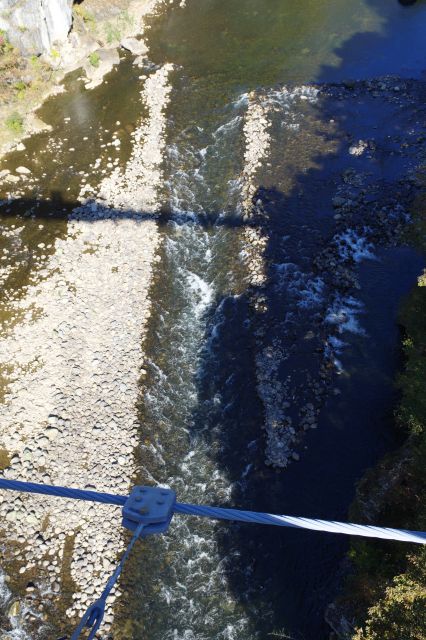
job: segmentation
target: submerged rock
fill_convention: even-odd
[[[358,143],[353,144],[349,149],[349,154],[355,156],[361,156],[368,147],[368,143],[367,142],[363,140],[359,140]]]

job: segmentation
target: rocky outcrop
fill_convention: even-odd
[[[0,28],[6,32],[9,42],[25,55],[46,53],[50,53],[55,43],[59,43],[65,40],[70,30],[72,22],[72,8],[73,0],[0,0]]]
[[[93,64],[89,58],[84,61],[83,68],[87,77],[86,88],[91,89],[102,83],[104,76],[112,70],[114,66],[119,64],[120,60],[119,55],[116,49],[109,49],[101,48],[103,49],[98,49],[94,52],[96,56]]]
[[[148,49],[144,41],[133,37],[127,37],[122,39],[120,43],[121,47],[122,47],[130,52],[135,55],[142,56],[146,56]]]

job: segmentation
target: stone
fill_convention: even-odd
[[[24,340],[16,341],[17,354],[31,362],[36,354],[44,367],[30,367],[29,384],[23,375],[18,388],[8,395],[14,406],[14,416],[8,416],[8,444],[17,464],[25,457],[22,472],[12,468],[17,476],[51,484],[70,484],[126,493],[135,468],[131,453],[137,444],[137,416],[134,405],[138,392],[139,364],[144,361],[141,349],[141,326],[146,324],[148,300],[144,298],[157,243],[157,232],[154,223],[135,224],[138,218],[129,217],[125,225],[115,225],[115,203],[122,198],[126,210],[150,211],[144,204],[161,181],[152,168],[159,167],[163,155],[162,114],[167,94],[166,75],[157,70],[142,89],[152,112],[148,122],[153,131],[146,143],[143,135],[134,140],[135,152],[149,162],[141,175],[139,159],[132,158],[126,168],[126,186],[114,178],[104,183],[105,195],[95,208],[102,222],[98,225],[87,225],[87,219],[92,220],[91,199],[70,216],[68,238],[56,240],[54,255],[49,256],[45,274],[54,266],[49,278],[29,287],[28,300],[37,299],[42,291],[44,313],[36,327],[30,321],[33,313],[28,312],[28,323],[23,323]],[[16,563],[23,567],[24,586],[40,567],[51,588],[33,600],[35,612],[41,600],[46,610],[47,600],[54,601],[60,579],[64,542],[77,532],[79,542],[71,549],[71,574],[76,583],[76,592],[68,611],[72,618],[81,610],[93,585],[103,587],[112,565],[101,561],[106,556],[116,559],[123,545],[122,535],[109,517],[109,509],[80,502],[67,509],[52,499],[29,500],[25,499],[16,507],[17,522],[7,522],[6,515],[11,508],[4,500],[0,507],[5,527],[12,536],[22,533]],[[42,244],[50,242],[41,233],[36,243]],[[120,135],[111,127],[106,139]],[[99,526],[92,528],[93,513],[97,516]],[[145,131],[146,122],[135,130],[139,134]],[[111,265],[120,271],[119,275],[111,274]],[[102,432],[91,431],[98,424]],[[112,456],[119,464],[109,463]],[[125,394],[118,393],[121,385]]]
[[[20,180],[19,176],[8,174],[5,179],[7,182],[15,184],[16,183],[20,181]]]
[[[58,583],[60,582],[54,581],[51,586],[53,592],[55,593],[59,593],[60,589],[60,584]]]
[[[105,75],[111,71],[115,65],[119,64],[120,60],[117,49],[97,49],[96,52],[98,55],[99,62],[96,67],[91,64],[89,60],[85,60],[83,67],[87,77],[88,82],[86,84],[86,89],[91,89],[101,84]]]
[[[338,208],[344,206],[346,202],[345,198],[344,198],[340,196],[335,196],[332,201],[333,207]]]
[[[48,426],[50,427],[47,427],[45,432],[47,437],[50,441],[54,440],[61,432],[57,427],[53,426]]]
[[[138,56],[143,56],[147,54],[148,48],[143,40],[139,40],[133,37],[127,37],[122,39],[120,43],[121,47],[125,49]]]
[[[16,600],[12,604],[9,608],[8,611],[8,616],[13,617],[18,617],[21,611],[21,607],[20,602]]]
[[[86,59],[93,52],[99,48],[99,44],[93,36],[88,33],[80,33],[76,31],[72,31],[65,44],[61,49],[62,67],[69,70],[77,68],[81,63],[81,61]],[[77,58],[75,56],[78,51]],[[69,118],[65,120],[69,122]]]
[[[358,143],[352,145],[349,149],[349,153],[350,155],[359,156],[363,154],[364,152],[368,147],[368,143],[362,140],[359,140]]]
[[[27,167],[23,166],[20,166],[16,168],[16,173],[21,174],[30,174],[31,172]]]
[[[147,59],[145,55],[141,55],[134,58],[133,63],[136,66],[142,68],[146,62]],[[143,79],[147,76],[140,76],[140,79]]]

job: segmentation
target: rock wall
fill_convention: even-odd
[[[72,8],[73,0],[0,0],[0,28],[6,32],[8,40],[25,55],[47,53],[51,51],[55,43],[65,40],[71,27],[72,21]]]

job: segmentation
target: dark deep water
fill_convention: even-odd
[[[279,266],[291,264],[298,283],[318,277],[314,260],[336,232],[331,201],[348,168],[365,175],[365,191],[379,186],[384,190],[413,164],[412,157],[392,156],[389,152],[399,129],[398,109],[365,96],[335,102],[329,97],[312,106],[284,97],[271,118],[271,148],[255,179],[264,190],[270,221],[267,250],[270,284],[265,288],[270,310],[260,342],[256,333],[266,322],[250,308],[245,269],[240,254],[243,250],[240,175],[244,165],[243,126],[250,90],[271,99],[276,85],[372,78],[382,74],[421,77],[426,53],[426,1],[406,9],[394,0],[305,0],[300,4],[287,0],[188,0],[185,7],[174,6],[167,15],[153,18],[149,35],[150,57],[156,65],[174,62],[172,100],[168,112],[165,182],[162,195],[164,244],[153,290],[153,313],[147,346],[148,374],[141,392],[141,481],[171,485],[181,501],[223,504],[292,515],[345,520],[359,477],[395,442],[392,431],[393,379],[398,363],[397,305],[413,285],[423,263],[413,250],[403,247],[372,249],[376,259],[361,259],[355,268],[362,288],[351,293],[359,305],[353,313],[354,329],[342,330],[341,375],[335,374],[320,413],[317,428],[308,431],[297,448],[301,459],[278,471],[264,466],[263,407],[257,392],[256,359],[260,348],[270,345],[291,350],[291,357],[280,364],[278,378],[290,381],[289,392],[278,397],[277,405],[290,401],[297,409],[312,398],[311,382],[320,385],[318,344],[304,340],[308,327],[318,327],[334,294],[326,273],[324,301],[301,308],[291,279],[281,280]],[[150,540],[135,557],[125,580],[129,594],[117,621],[123,640],[199,640],[282,637],[310,640],[325,640],[329,634],[323,611],[336,593],[336,575],[349,541],[333,535],[250,526],[220,525],[177,517],[168,537]],[[36,166],[43,148],[46,194],[53,186],[62,199],[72,201],[78,189],[78,169],[87,170],[96,158],[100,132],[118,118],[125,127],[143,116],[132,74],[140,73],[125,60],[107,84],[88,94],[75,79],[70,80],[70,92],[53,99],[44,107],[44,118],[54,125],[54,135],[73,137],[73,128],[63,124],[63,116],[79,114],[79,140],[84,132],[92,143],[78,147],[77,165],[71,168],[67,148],[46,150],[43,134],[27,145]],[[354,159],[347,154],[348,140],[375,138],[381,154]],[[53,235],[63,233],[63,220],[45,221]],[[130,150],[123,145],[120,162],[124,163]],[[280,126],[285,120],[295,124],[295,130]],[[23,163],[17,153],[6,162]]]

